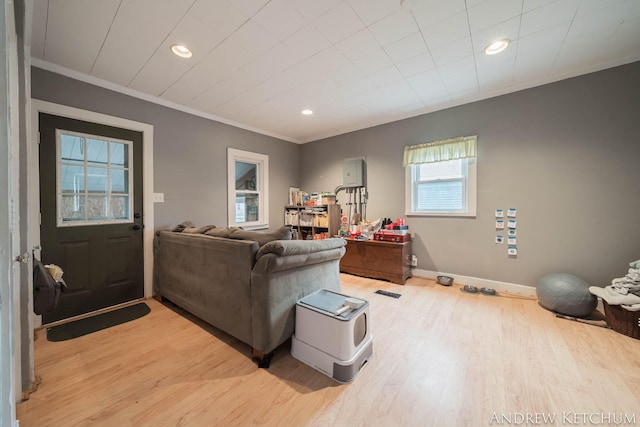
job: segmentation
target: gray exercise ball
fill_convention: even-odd
[[[590,284],[577,276],[565,273],[552,273],[544,276],[540,279],[536,288],[536,292],[540,305],[549,310],[562,314],[575,317],[584,317],[590,315],[597,306],[597,297],[589,292],[589,288]]]

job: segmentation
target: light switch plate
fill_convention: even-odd
[[[164,193],[154,193],[154,203],[163,203],[164,201]]]

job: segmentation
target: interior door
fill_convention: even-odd
[[[139,298],[144,296],[143,233],[143,202],[142,133],[119,128],[40,113],[39,118],[40,140],[40,157],[41,260],[46,264],[56,264],[63,269],[67,290],[62,293],[57,309],[43,315],[43,324],[90,312]]]

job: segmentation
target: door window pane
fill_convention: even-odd
[[[86,142],[87,148],[87,162],[91,165],[107,165],[109,156],[108,149],[108,141],[95,139],[87,138]]]
[[[111,193],[128,193],[128,171],[121,169],[112,169],[110,172],[111,175],[110,180],[111,189]]]
[[[109,219],[127,219],[129,210],[129,196],[111,196],[109,206]]]
[[[56,130],[58,158],[57,190],[58,194],[58,226],[132,222],[132,196],[133,186],[131,180],[133,172],[130,167],[132,145],[130,141],[114,140],[60,130]]]
[[[72,135],[61,135],[61,161],[68,163],[84,163],[84,138]]]
[[[110,153],[110,162],[113,167],[128,167],[128,154],[127,145],[123,143],[111,142],[110,145],[111,152]]]
[[[66,195],[62,195],[61,208],[61,213],[62,221],[67,222],[72,222],[83,221],[85,217],[84,206],[84,194],[76,194],[70,195],[64,194]]]
[[[70,192],[75,192],[73,193],[82,192],[85,190],[85,166],[79,166],[62,164],[61,167],[60,179],[61,181],[61,188],[63,193]]]
[[[108,168],[87,168],[87,188],[89,193],[108,193]]]
[[[87,218],[89,220],[107,220],[108,196],[87,196],[85,210],[86,208]]]

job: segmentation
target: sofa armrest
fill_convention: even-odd
[[[346,241],[340,238],[329,238],[331,239],[313,240],[278,240],[270,242],[262,246],[258,252],[253,270],[256,274],[266,274],[329,261],[334,260],[338,260],[344,255],[345,251]]]

